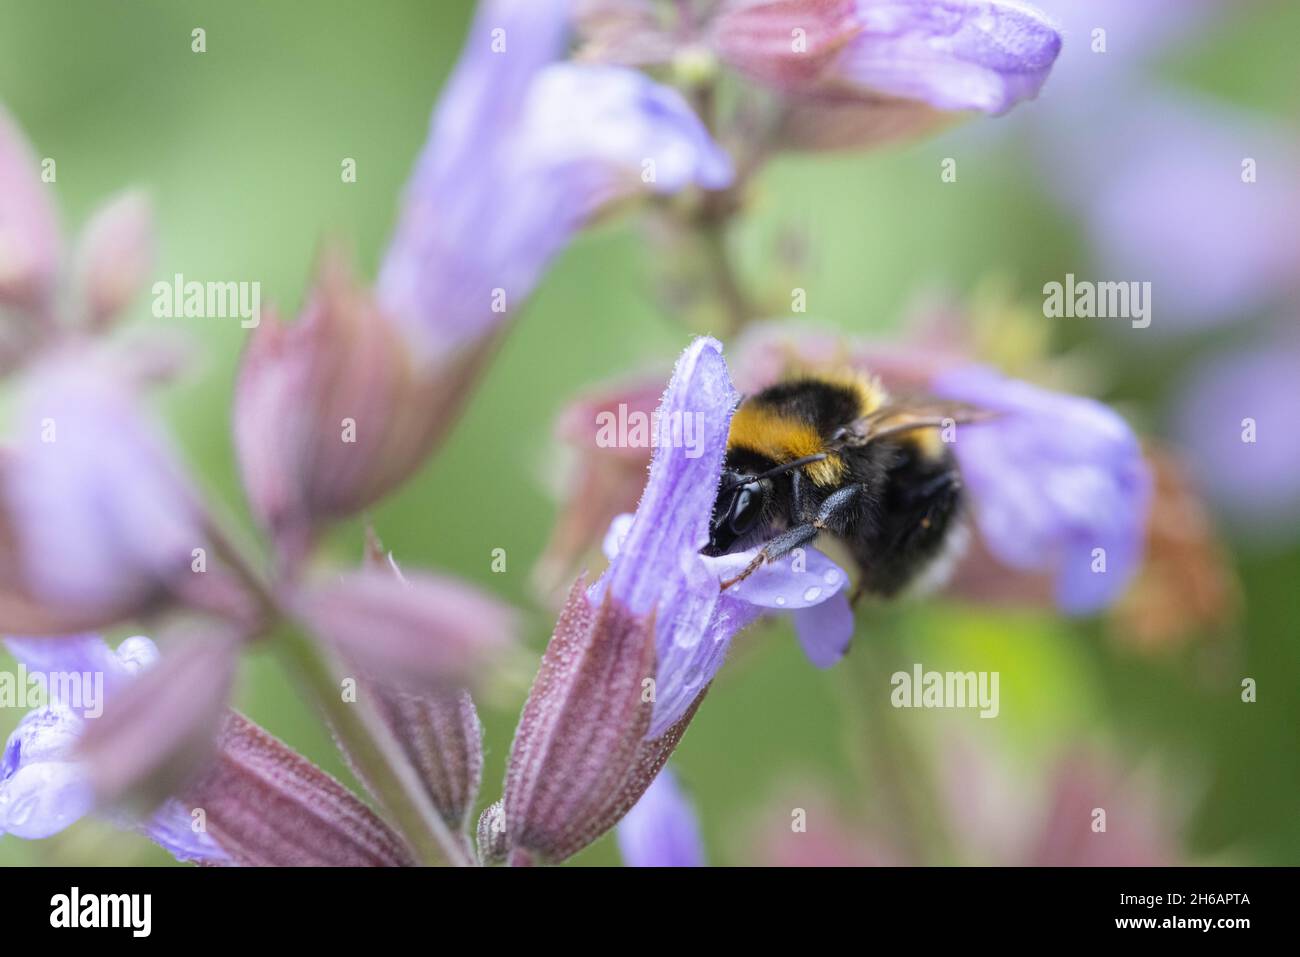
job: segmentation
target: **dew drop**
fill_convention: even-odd
[[[803,600],[806,602],[814,602],[821,594],[822,589],[817,586],[811,586],[803,593]]]
[[[775,600],[775,604],[779,606],[784,606],[786,603],[786,599],[782,596],[777,596]]]
[[[825,572],[823,578],[827,585],[834,586],[839,583],[839,572],[835,569],[830,569]]]

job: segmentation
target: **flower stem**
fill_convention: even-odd
[[[706,259],[715,294],[726,318],[726,325],[722,334],[730,336],[740,331],[756,315],[738,274],[728,246],[727,221],[722,219],[711,219],[698,224],[697,229]]]
[[[874,775],[878,794],[914,862],[918,864],[947,865],[954,862],[954,850],[947,824],[948,817],[928,756],[920,752],[912,735],[900,719],[902,714],[890,705],[888,692],[890,681],[882,649],[861,641],[848,657],[853,666],[854,678],[850,696],[856,726],[853,743],[865,747],[867,763]]]
[[[470,866],[474,863],[464,845],[443,821],[390,731],[364,700],[345,702],[340,689],[340,675],[329,655],[295,629],[286,627],[273,643],[283,664],[320,709],[356,767],[357,772],[375,794],[422,864],[431,865],[448,863],[458,866]]]

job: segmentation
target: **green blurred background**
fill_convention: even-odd
[[[456,56],[471,10],[468,2],[59,2],[0,0],[0,97],[42,155],[58,161],[57,196],[69,235],[112,192],[138,184],[152,193],[161,230],[157,276],[253,280],[289,314],[297,309],[323,238],[343,237],[371,276],[395,216],[397,198],[426,130],[431,106]],[[1155,765],[1186,811],[1168,811],[1192,860],[1300,864],[1299,704],[1300,554],[1292,547],[1235,553],[1246,596],[1241,628],[1151,658],[1107,639],[1096,625],[1068,625],[1049,615],[978,612],[937,603],[861,625],[859,635],[886,673],[918,661],[939,670],[1001,670],[1001,719],[981,722],[974,714],[909,713],[910,734],[925,748],[953,733],[997,749],[1031,783],[1061,744],[1095,742],[1132,764]],[[540,652],[552,616],[530,604],[527,575],[553,524],[559,459],[551,431],[553,417],[578,388],[677,354],[689,335],[646,294],[653,272],[636,224],[624,220],[585,234],[564,254],[524,311],[452,438],[421,474],[371,517],[401,562],[452,571],[530,609],[528,641]],[[849,331],[889,334],[919,290],[941,286],[963,295],[994,276],[1035,302],[1043,284],[1087,257],[1072,224],[1024,185],[1035,175],[1014,139],[963,157],[961,189],[935,190],[935,169],[952,148],[946,137],[870,154],[782,159],[762,178],[757,205],[738,238],[745,265],[757,275],[779,229],[792,225],[808,234],[814,267],[806,281],[813,313]],[[850,812],[871,801],[870,773],[862,783],[856,710],[864,693],[861,667],[818,672],[806,664],[787,627],[778,624],[743,637],[674,759],[703,819],[711,857],[719,863],[744,860],[746,823],[776,789],[813,781]],[[1174,81],[1286,119],[1300,107],[1290,38],[1300,30],[1297,6],[1260,4],[1159,67]],[[161,402],[195,471],[220,502],[252,533],[237,485],[227,417],[232,376],[245,333],[234,320],[153,320],[143,297],[135,329],[194,336],[200,361],[196,378],[166,391]],[[238,682],[238,706],[332,772],[350,781],[327,736],[267,655],[251,654]],[[0,864],[167,862],[149,843],[89,822],[44,843],[0,838]],[[1114,373],[1113,399],[1149,425],[1176,363],[1102,338],[1095,344]],[[523,687],[485,709],[487,764],[483,803],[496,798]],[[353,561],[361,549],[361,524],[340,528],[330,544],[340,561]],[[576,861],[613,864],[617,851],[606,837]],[[1259,682],[1259,703],[1241,705],[1238,684],[1248,674]],[[207,53],[190,52],[190,30],[207,31]],[[340,161],[357,160],[357,183],[340,182]],[[507,549],[507,573],[491,574],[491,552]],[[0,733],[7,733],[19,716],[2,714]],[[1049,95],[1025,110],[1050,109]]]

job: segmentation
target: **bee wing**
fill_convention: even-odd
[[[905,401],[886,405],[857,420],[844,430],[837,444],[841,447],[860,447],[882,438],[922,428],[942,428],[952,424],[960,424],[984,421],[996,417],[997,413],[962,402],[931,399]]]

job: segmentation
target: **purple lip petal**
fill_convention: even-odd
[[[805,653],[814,666],[821,668],[829,668],[838,662],[847,651],[855,630],[855,621],[852,609],[846,596],[841,592],[826,601],[796,610],[792,615],[797,637]]]
[[[1069,614],[1087,614],[1101,609],[1119,597],[1140,565],[1151,481],[1136,437],[1119,415],[1094,400],[1055,393],[1000,376],[990,370],[973,366],[942,373],[934,383],[935,393],[1002,413],[993,420],[961,427],[954,449],[974,506],[974,516],[989,551],[1001,562],[1017,570],[1049,570],[1055,575],[1057,604]]]

